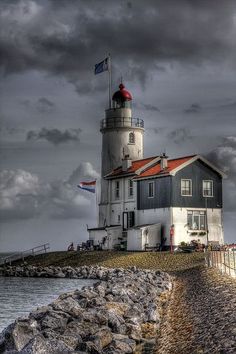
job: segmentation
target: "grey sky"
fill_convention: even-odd
[[[85,225],[96,226],[95,197],[77,189],[76,185],[82,178],[95,178],[100,170],[101,138],[98,122],[103,118],[108,99],[107,84],[107,72],[94,77],[93,66],[111,52],[113,67],[113,90],[117,88],[121,76],[133,96],[134,115],[145,119],[145,156],[153,156],[165,150],[170,157],[199,153],[208,157],[229,174],[224,183],[225,231],[226,241],[235,241],[236,216],[236,144],[236,3],[232,0],[164,0],[160,1],[64,0],[57,1],[35,0],[2,0],[0,4],[0,20],[1,24],[0,45],[1,82],[0,135],[1,142],[0,161],[2,171],[0,184],[1,208],[0,250],[23,248],[36,245],[43,241],[50,241],[54,247],[65,248],[69,241],[78,241],[87,237]]]

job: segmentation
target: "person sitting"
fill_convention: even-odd
[[[74,251],[74,245],[72,241],[70,245],[69,245],[67,250],[70,251]]]

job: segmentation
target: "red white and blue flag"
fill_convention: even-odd
[[[87,182],[80,182],[78,186],[81,189],[86,190],[92,193],[95,193],[96,187],[96,179],[95,181]]]

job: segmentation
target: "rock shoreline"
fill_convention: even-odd
[[[141,270],[134,267],[127,269],[119,268],[111,269],[97,266],[93,267],[85,266],[76,268],[68,267],[42,267],[24,266],[22,267],[5,267],[0,270],[0,275],[6,276],[33,277],[72,278],[94,279],[98,280],[93,286],[83,287],[82,289],[61,295],[57,300],[30,313],[28,318],[19,319],[5,329],[0,335],[0,353],[9,354],[23,353],[41,354],[78,353],[107,354],[136,353],[139,344],[150,338],[154,340],[160,325],[161,318],[160,313],[162,298],[169,294],[172,287],[172,279],[168,274],[161,271]]]

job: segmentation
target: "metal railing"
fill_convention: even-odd
[[[117,118],[113,117],[115,118],[107,118],[103,119],[100,123],[100,129],[111,128],[125,127],[129,127],[144,128],[144,123],[143,119],[137,118],[121,117]]]
[[[218,268],[221,272],[223,274],[227,274],[233,277],[236,277],[236,250],[232,251],[230,250],[226,250],[224,251],[214,251],[208,252],[207,257],[207,264],[208,266]]]
[[[23,262],[25,258],[29,256],[34,256],[41,253],[46,253],[50,248],[50,244],[48,243],[44,244],[21,252],[14,253],[8,256],[1,259],[0,260],[0,265],[3,264],[7,264],[11,265],[12,261],[23,260]]]

